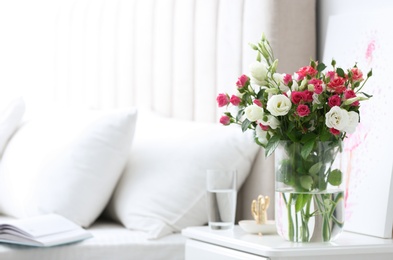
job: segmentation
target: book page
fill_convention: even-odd
[[[16,231],[20,232],[34,238],[45,236],[52,234],[60,233],[76,229],[80,229],[80,227],[71,221],[59,215],[55,214],[48,214],[30,218],[20,219],[7,221],[4,223],[0,223],[1,230],[12,229]]]

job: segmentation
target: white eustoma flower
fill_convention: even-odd
[[[258,120],[258,124],[260,123],[265,126],[269,126],[271,129],[275,129],[280,125],[280,121],[275,117],[271,115],[265,115],[262,120]]]
[[[325,123],[327,127],[336,129],[340,131],[344,131],[344,129],[348,126],[349,122],[349,114],[345,109],[341,109],[341,108],[337,106],[333,106],[326,115]]]
[[[255,130],[256,136],[257,137],[259,142],[263,145],[265,145],[269,142],[268,141],[267,137],[268,131],[265,131],[259,126],[257,126]]]
[[[285,85],[283,79],[286,74],[275,73],[274,72],[273,77],[275,81],[278,85],[278,86],[281,91],[286,92],[290,90],[288,86]]]
[[[348,124],[343,130],[348,133],[351,134],[355,132],[357,125],[358,127],[359,121],[359,114],[353,111],[349,111],[351,112],[348,112],[349,119]]]
[[[264,111],[262,107],[260,107],[257,105],[253,104],[245,108],[245,115],[248,120],[252,122],[254,122],[262,119],[264,115]]]
[[[289,98],[286,96],[282,94],[278,94],[280,95],[274,95],[268,100],[267,105],[267,110],[274,116],[282,116],[287,114],[291,108],[292,104]]]
[[[317,105],[321,104],[320,100],[319,99],[319,95],[315,93],[314,92],[312,96],[313,100],[312,103],[315,104],[319,104]]]
[[[251,79],[251,83],[261,86],[265,85],[266,83],[267,72],[267,68],[265,64],[256,61],[256,62],[251,63],[249,67]]]
[[[299,86],[297,82],[298,81],[293,80],[291,88],[292,91],[298,91],[299,90]]]

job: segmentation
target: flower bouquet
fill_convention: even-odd
[[[372,97],[361,90],[372,75],[371,69],[365,77],[357,65],[345,70],[336,66],[336,61],[332,59],[330,71],[324,63],[311,60],[309,65],[301,68],[293,74],[277,73],[278,61],[274,57],[270,43],[263,35],[259,43],[250,45],[257,53],[257,59],[249,67],[250,75],[241,75],[236,83],[237,91],[233,96],[226,93],[219,94],[216,99],[219,107],[236,107],[232,111],[228,109],[220,119],[223,125],[239,124],[243,132],[249,130],[254,132],[255,142],[265,148],[265,155],[269,156],[277,149],[275,157],[276,179],[276,221],[279,233],[290,241],[306,242],[311,241],[331,241],[340,233],[344,222],[343,205],[343,192],[339,187],[342,182],[342,172],[338,169],[332,169],[335,158],[342,149],[342,142],[348,134],[353,134],[360,120],[359,114],[360,102]]]

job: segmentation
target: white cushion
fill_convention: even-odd
[[[139,114],[135,138],[126,170],[122,176],[107,209],[107,213],[130,229],[146,231],[151,239],[161,237],[170,233],[176,232],[188,226],[207,224],[207,217],[205,192],[206,170],[210,168],[221,168],[238,169],[238,186],[242,184],[249,172],[258,149],[251,136],[243,133],[236,127],[226,127],[218,124],[208,123],[199,123]]]
[[[21,121],[25,111],[25,104],[23,98],[19,97],[12,100],[5,108],[0,115],[0,157],[3,152],[6,146],[9,139],[13,134],[19,125]]]
[[[0,213],[17,217],[26,217],[44,213],[54,212],[62,215],[82,226],[87,227],[97,218],[106,205],[125,166],[133,137],[136,119],[136,109],[131,109],[101,112],[83,111],[76,113],[57,112],[38,118],[34,118],[22,125],[10,141],[0,164]]]

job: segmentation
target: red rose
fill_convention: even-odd
[[[295,91],[293,91],[291,95],[291,99],[294,104],[299,104],[303,99],[304,101],[304,96],[303,92]]]
[[[313,92],[309,91],[310,90],[306,90],[304,91],[303,92],[303,97],[305,102],[312,102],[313,100]]]
[[[229,95],[227,95],[223,93],[222,93],[218,95],[216,99],[217,102],[219,107],[221,107],[225,106],[229,104],[230,100],[228,96]]]
[[[340,106],[341,104],[341,99],[338,95],[334,95],[330,97],[329,97],[328,101],[328,105],[331,107],[336,106]]]
[[[343,93],[346,89],[345,83],[345,79],[341,77],[337,77],[328,83],[328,88],[332,91],[338,94],[339,94]]]
[[[304,117],[310,114],[310,110],[308,106],[303,104],[300,104],[297,108],[296,110],[298,115],[301,117]]]
[[[235,106],[238,106],[239,105],[241,101],[240,97],[236,96],[237,95],[232,95],[230,99],[230,103]]]
[[[239,77],[237,82],[236,83],[236,84],[238,88],[243,88],[245,86],[249,79],[247,75],[244,74]]]
[[[340,131],[334,128],[330,128],[329,130],[331,134],[335,135],[339,135],[340,133]]]

